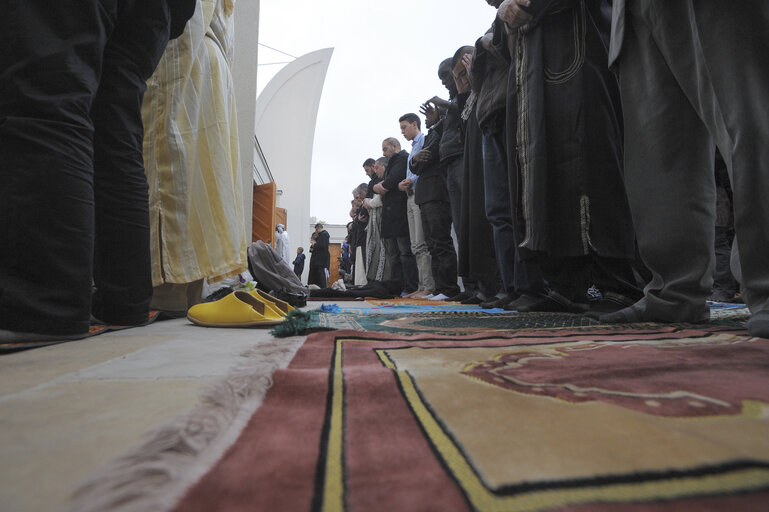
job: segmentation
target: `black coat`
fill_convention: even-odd
[[[446,177],[445,167],[440,164],[439,145],[440,145],[442,130],[442,122],[438,122],[428,133],[425,138],[423,149],[429,151],[431,156],[429,161],[423,162],[416,162],[412,160],[411,165],[411,171],[419,177],[415,185],[415,203],[419,205],[432,201],[438,201],[449,202],[449,198]]]
[[[409,230],[406,206],[407,194],[398,189],[398,184],[405,179],[408,159],[408,152],[403,150],[391,157],[387,166],[382,184],[388,191],[382,198],[383,205],[382,212],[381,238],[390,238],[404,236],[409,236]]]
[[[319,233],[315,244],[311,248],[312,255],[310,259],[310,267],[329,268],[330,262],[330,254],[328,249],[329,245],[330,237],[329,233],[325,229]]]

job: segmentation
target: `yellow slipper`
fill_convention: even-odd
[[[296,309],[286,302],[275,297],[258,289],[255,289],[249,293],[261,301],[267,306],[271,307],[282,316],[286,316],[291,311]]]
[[[283,321],[283,317],[247,292],[236,291],[217,301],[213,302],[197,304],[188,310],[187,317],[190,321],[198,325],[210,327],[244,327],[277,325]]]

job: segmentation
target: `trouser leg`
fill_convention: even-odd
[[[454,234],[456,238],[455,251],[457,253],[461,244],[459,239],[461,230],[462,185],[464,166],[464,159],[461,154],[445,164],[446,168],[447,185],[451,207],[451,216]],[[473,292],[476,287],[475,283],[472,279],[462,277],[462,284],[466,292]]]
[[[430,251],[432,262],[432,270],[436,285],[435,292],[451,296],[456,295],[459,291],[457,284],[457,258],[450,233],[451,225],[451,208],[449,203],[441,201],[432,201],[421,205],[421,210],[426,239]]]
[[[419,284],[419,276],[416,257],[411,251],[411,241],[409,237],[395,237],[396,243],[402,270],[403,282],[404,291],[411,292],[416,291]],[[421,217],[420,222],[421,225]]]
[[[769,51],[769,3],[759,1],[745,2],[736,10],[733,3],[722,0],[704,3],[688,0],[688,7],[697,42],[696,67],[698,73],[688,78],[692,83],[687,89],[690,98],[695,99],[703,91],[709,92],[704,101],[694,103],[713,136],[726,163],[732,182],[735,232],[739,242],[739,260],[743,278],[742,294],[754,315],[761,312],[769,317],[769,201],[769,92],[769,67],[766,62]]]
[[[731,272],[730,263],[733,239],[733,235],[728,228],[715,226],[715,241],[716,267],[714,275],[714,291],[720,292],[731,297],[737,292],[739,288],[735,279]]]
[[[389,263],[391,272],[391,279],[399,283],[402,290],[405,290],[403,275],[403,270],[396,238],[386,238],[381,240],[384,245],[386,257]]]
[[[69,3],[38,0],[9,0],[0,19],[0,138],[0,294],[0,329],[49,334],[75,334],[88,332],[91,301],[94,215],[93,177],[93,127],[88,113],[98,88],[103,51],[117,15],[116,1],[80,1],[76,10]]]
[[[483,165],[485,189],[485,206],[486,216],[493,229],[494,248],[500,277],[505,292],[511,294],[515,292],[514,271],[515,259],[515,243],[512,222],[512,213],[508,189],[508,174],[506,158],[503,147],[499,145],[497,138],[491,135],[484,135],[482,141]]]
[[[141,105],[147,80],[153,73],[168,41],[169,19],[166,2],[154,0],[135,0],[124,5],[118,23],[105,49],[102,79],[91,112],[95,127],[94,148],[96,228],[94,274],[95,289],[93,315],[104,321],[121,324],[139,324],[147,321],[152,291],[150,268],[148,190],[142,155],[143,128],[141,116]]]
[[[420,207],[415,202],[413,193],[407,198],[407,215],[409,227],[410,241],[410,252],[414,255],[418,271],[418,290],[433,290],[435,286],[431,268],[430,254],[425,240],[425,236],[421,218]]]
[[[499,133],[483,137],[484,178],[486,197],[486,215],[493,229],[496,258],[503,287],[508,294],[544,293],[544,280],[538,264],[531,261],[519,260],[512,220],[512,208],[509,190],[509,174],[505,143],[505,133]]]
[[[626,37],[619,73],[625,125],[625,180],[640,252],[653,277],[647,285],[642,306],[645,318],[666,321],[697,321],[707,314],[705,300],[710,292],[714,265],[713,246],[713,228],[715,220],[715,186],[712,176],[714,165],[714,147],[707,131],[670,68],[656,40],[645,21],[641,19],[637,3],[629,10],[626,25]],[[676,42],[681,52],[686,45],[686,40]],[[697,74],[692,61],[689,73]],[[679,55],[685,63],[691,60]]]

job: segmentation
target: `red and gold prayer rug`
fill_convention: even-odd
[[[179,511],[471,511],[693,511],[714,510],[745,511],[769,509],[769,341],[723,325],[694,328],[661,327],[629,329],[595,327],[528,331],[507,336],[496,333],[457,337],[430,336],[396,337],[386,333],[340,331],[310,335],[289,366],[274,373],[274,385],[233,446],[175,507]]]

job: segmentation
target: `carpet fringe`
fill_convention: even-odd
[[[275,370],[286,367],[304,340],[303,336],[292,339],[284,338],[259,345],[241,354],[247,360],[232,369],[226,377],[203,392],[196,408],[149,432],[146,441],[104,467],[75,491],[69,503],[63,510],[67,512],[138,511],[157,511],[170,509],[199,478],[203,476],[234,442],[253,413],[261,404],[267,391],[272,386],[272,376]]]

